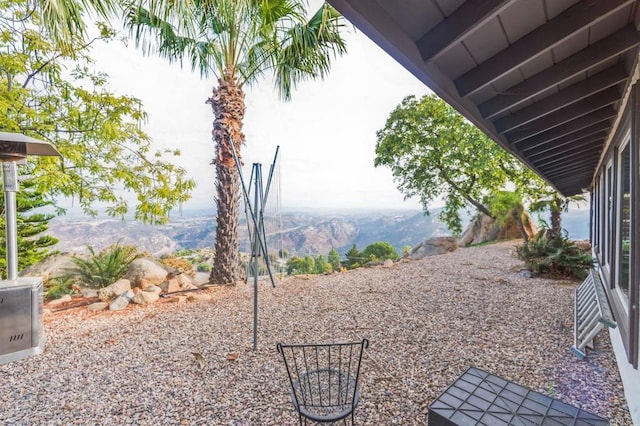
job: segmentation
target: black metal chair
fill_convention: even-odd
[[[370,344],[366,338],[359,342],[323,344],[305,344],[293,345],[277,344],[277,350],[282,355],[287,371],[291,387],[291,399],[299,415],[300,424],[306,423],[306,419],[318,422],[331,422],[345,420],[350,415],[354,424],[354,412],[359,399],[359,389],[358,382],[363,351]]]

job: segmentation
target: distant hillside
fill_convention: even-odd
[[[280,218],[268,218],[265,222],[269,247],[278,249],[282,247],[292,255],[326,254],[334,247],[341,252],[347,250],[355,243],[361,249],[375,241],[388,241],[401,252],[404,246],[413,246],[427,237],[447,234],[446,227],[437,220],[436,215],[424,216],[422,212],[403,212],[342,213],[337,214],[302,212],[283,213]],[[156,255],[169,253],[182,249],[196,249],[214,247],[216,226],[214,217],[184,215],[163,226],[149,226],[134,221],[124,222],[113,219],[83,219],[59,217],[50,222],[50,233],[61,240],[54,248],[61,251],[84,252],[89,245],[98,250],[119,241],[123,244],[133,244]],[[240,225],[242,251],[249,251],[246,222],[243,218]]]
[[[427,217],[420,211],[388,211],[321,213],[304,211],[283,213],[280,218],[268,218],[265,223],[270,250],[286,249],[290,255],[325,254],[335,247],[342,255],[354,244],[361,250],[373,242],[386,241],[393,245],[400,254],[405,246],[412,247],[426,238],[448,235],[448,230],[437,218],[439,210],[435,210]],[[61,217],[50,222],[50,233],[61,240],[53,249],[65,252],[84,252],[89,245],[98,250],[119,241],[123,244],[132,244],[155,255],[167,254],[183,249],[213,248],[215,240],[215,217],[209,217],[200,212],[187,212],[181,217],[175,218],[168,224],[160,226],[144,225],[134,221],[123,222],[119,220]],[[563,224],[569,231],[573,239],[588,239],[588,210],[572,210],[563,216]],[[241,234],[241,251],[249,252],[246,221],[242,220],[240,228]]]

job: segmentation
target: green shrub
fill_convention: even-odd
[[[389,259],[394,260],[399,257],[395,249],[392,245],[387,242],[376,242],[367,246],[360,254],[361,257],[367,261],[376,262],[383,261]]]
[[[125,274],[131,262],[138,257],[137,250],[134,246],[123,246],[118,243],[107,248],[96,254],[93,247],[88,247],[90,254],[89,260],[76,257],[73,260],[76,266],[73,272],[87,286],[93,288],[103,288],[122,278]]]
[[[565,233],[550,233],[543,229],[536,236],[517,248],[517,255],[519,259],[524,261],[528,268],[535,272],[556,277],[575,277],[581,279],[585,277],[588,269],[593,266],[594,260],[588,252],[577,247],[573,241],[569,240]]]
[[[73,286],[75,284],[75,280],[73,277],[65,276],[63,277],[59,277],[53,278],[47,281],[44,286],[45,290],[44,298],[47,300],[57,299],[65,295],[74,293]]]
[[[206,263],[199,263],[197,266],[197,272],[210,272],[211,270],[211,265],[210,265]]]

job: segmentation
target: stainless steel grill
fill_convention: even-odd
[[[0,281],[0,364],[6,363],[43,352],[46,339],[43,328],[43,283],[41,278],[33,277],[28,277],[15,280]]]

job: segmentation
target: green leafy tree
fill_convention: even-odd
[[[519,231],[525,242],[529,239],[525,224],[526,216],[521,194],[513,191],[496,191],[485,203],[493,214],[499,226],[503,226],[509,219],[517,226]]]
[[[304,258],[296,256],[291,256],[287,261],[287,275],[308,274],[315,274],[315,267],[316,263],[314,258],[310,256],[305,256]]]
[[[302,272],[299,272],[301,268],[303,259],[297,256],[293,256],[289,258],[288,257],[286,266],[287,274],[290,275],[295,275]]]
[[[300,273],[307,274],[314,274],[315,272],[315,267],[316,263],[314,258],[312,256],[308,255],[304,257],[302,264],[302,272]]]
[[[357,248],[356,244],[353,244],[352,248],[345,254],[346,260],[341,263],[348,269],[353,269],[359,267],[362,259],[360,253]]]
[[[420,99],[413,96],[406,97],[387,119],[385,127],[377,132],[376,156],[374,165],[390,167],[398,188],[407,198],[418,196],[424,210],[428,214],[428,204],[439,197],[444,198],[445,206],[439,217],[455,235],[462,231],[461,209],[473,208],[491,217],[496,217],[483,202],[498,191],[503,190],[510,184],[515,185],[516,191],[524,194],[535,193],[538,188],[546,186],[541,179],[503,149],[496,144],[455,110],[435,95],[427,95]]]
[[[289,99],[295,86],[304,79],[323,77],[328,73],[331,59],[345,51],[345,44],[339,33],[342,23],[341,15],[326,3],[308,19],[305,3],[300,0],[196,0],[189,2],[168,2],[156,0],[146,0],[131,8],[128,14],[128,24],[135,39],[145,52],[155,51],[170,61],[186,61],[204,77],[214,77],[217,83],[208,101],[214,112],[213,133],[215,148],[213,161],[216,171],[216,195],[217,221],[214,265],[210,277],[210,282],[234,284],[239,278],[239,262],[238,225],[240,182],[232,152],[232,144],[239,157],[245,138],[242,129],[245,111],[244,88],[267,74],[272,75],[277,89],[283,99]]]
[[[287,250],[283,248],[280,248],[278,252],[278,257],[281,259],[285,259],[289,257],[289,254]]]
[[[392,245],[387,242],[376,242],[369,245],[361,252],[360,256],[365,259],[371,261],[375,262],[382,261],[389,259],[394,260],[399,257],[395,249]]]
[[[123,217],[133,209],[136,219],[149,223],[162,223],[167,221],[170,210],[188,199],[196,183],[187,177],[185,170],[164,159],[168,155],[180,155],[178,150],[158,152],[152,151],[150,137],[141,129],[146,116],[138,99],[128,96],[119,96],[108,91],[109,82],[106,75],[95,71],[89,54],[91,45],[100,39],[106,41],[113,40],[113,32],[101,24],[98,38],[86,41],[72,34],[66,36],[66,49],[62,49],[52,41],[53,37],[42,24],[44,20],[37,9],[32,8],[33,3],[25,0],[9,0],[0,3],[0,112],[0,131],[23,133],[52,142],[62,154],[62,159],[47,157],[29,157],[26,172],[36,190],[52,201],[66,196],[75,199],[85,212],[93,215],[97,214],[96,206],[101,203],[109,215]],[[136,201],[132,203],[122,189],[132,192]],[[68,3],[54,1],[45,5]]]
[[[38,262],[46,257],[49,252],[48,248],[57,243],[57,239],[44,233],[48,228],[48,223],[55,216],[45,213],[32,213],[33,210],[50,205],[43,195],[35,190],[33,184],[28,180],[20,183],[20,190],[16,194],[17,216],[17,249],[18,271]],[[7,275],[6,266],[6,248],[4,198],[4,192],[0,191],[0,274],[4,279]]]
[[[338,252],[335,248],[331,248],[333,249],[328,253],[327,261],[331,266],[333,271],[340,271],[341,265],[340,260],[340,256]]]
[[[333,271],[333,268],[331,264],[327,262],[327,261],[323,255],[318,255],[315,259],[314,273],[317,274],[321,274],[328,273]]]

